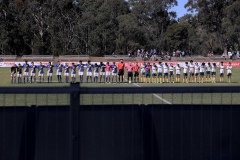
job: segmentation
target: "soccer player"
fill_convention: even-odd
[[[133,67],[131,63],[127,66],[128,76],[128,82],[131,83],[132,82],[133,74]]]
[[[176,69],[176,82],[179,82],[180,84],[180,80],[181,68],[179,64],[177,64]]]
[[[72,63],[71,69],[71,73],[72,83],[76,83],[76,75],[77,65],[76,67],[75,63]]]
[[[210,82],[211,78],[210,75],[212,68],[212,66],[210,62],[209,62],[207,66],[206,67],[206,81],[209,82]]]
[[[83,81],[84,67],[84,63],[83,65],[82,60],[80,60],[78,65],[77,65],[79,69],[79,72],[78,72],[80,80],[80,83],[84,82]]]
[[[29,65],[27,61],[26,60],[24,66],[23,64],[24,70],[24,74],[23,72],[24,79],[24,83],[28,82],[26,83],[28,83],[29,77],[28,78],[29,70]]]
[[[144,63],[140,66],[140,82],[144,82],[145,76],[145,74],[146,62],[142,62]]]
[[[11,79],[11,83],[16,83],[16,76],[17,70],[17,66],[15,63],[10,69]]]
[[[134,67],[134,81],[135,83],[139,83],[139,68],[140,68],[137,62]]]
[[[185,66],[183,68],[183,83],[185,83],[185,80],[187,84],[188,82],[188,71],[189,69],[188,62],[185,62]]]
[[[152,83],[157,83],[157,78],[156,80],[157,74],[157,70],[158,68],[155,63],[153,63],[152,68]]]
[[[159,62],[158,66],[157,64],[158,69],[157,73],[158,71],[158,77],[159,83],[162,83],[162,75],[163,67],[162,62]]]
[[[20,63],[19,62],[17,69],[17,73],[18,83],[21,83],[22,81],[22,67]]]
[[[194,77],[195,65],[193,64],[193,60],[191,60],[189,66],[189,71],[190,73],[189,78],[189,82],[194,82]]]
[[[194,70],[195,74],[195,83],[197,83],[197,80],[199,76],[200,67],[196,61],[195,65],[194,69],[195,67],[195,72]],[[198,81],[200,82],[200,78]]]
[[[203,83],[204,81],[204,74],[205,70],[206,66],[205,68],[205,63],[203,62],[200,67],[200,82],[198,83]]]
[[[94,83],[97,83],[98,81],[99,67],[97,64],[98,63],[95,63],[94,68]],[[101,65],[100,66],[101,68]]]
[[[150,78],[151,66],[149,62],[148,62],[145,68],[145,77],[144,82],[147,83],[149,82],[150,84]]]
[[[223,64],[223,62],[221,62],[219,68],[220,68],[219,72],[220,70],[220,82],[224,82],[224,72],[225,68]]]
[[[212,83],[216,83],[216,66],[217,68],[216,63],[213,63],[211,69],[211,77]]]
[[[106,73],[106,69],[105,71],[106,67],[105,64],[102,62],[100,62],[100,84],[102,80],[103,77],[103,81],[105,84],[106,80],[105,82],[106,75],[105,77]],[[110,81],[110,80],[109,79],[109,81]]]
[[[92,65],[90,59],[86,65],[87,69],[87,74],[86,72],[87,76],[87,79],[86,80],[88,84],[88,80],[90,77],[90,81],[92,84]]]
[[[61,77],[62,73],[62,70],[63,66],[60,62],[59,60],[58,62],[55,67],[56,67],[57,71],[56,69],[56,73],[58,80],[59,83],[62,82],[62,75]]]
[[[107,62],[105,67],[106,71],[106,83],[110,83],[110,78],[111,68],[111,64],[110,66],[109,62]]]
[[[117,67],[114,61],[112,67],[111,65],[112,71],[112,84],[114,79],[114,77],[117,84]]]
[[[232,66],[230,61],[227,67],[227,71],[228,83],[231,83],[232,70]]]
[[[38,77],[39,75],[39,80],[40,84],[42,82],[44,82],[44,67],[46,66],[42,65],[42,62],[40,62],[40,65],[38,67],[39,72]]]
[[[174,67],[172,63],[170,63],[169,71],[170,75],[170,83],[174,83]]]
[[[167,63],[166,62],[164,66],[163,67],[164,74],[163,83],[165,82],[165,79],[168,84],[169,82],[169,76],[168,78],[169,71],[169,67]]]
[[[36,83],[36,68],[37,68],[34,64],[34,62],[31,62],[31,67],[30,65],[31,70],[30,73],[31,73],[30,77],[31,75],[30,79],[30,83],[32,83],[32,79],[34,79],[34,83]]]
[[[47,69],[48,84],[50,82],[52,82],[52,78],[53,68],[54,67],[51,63],[50,61],[48,65],[47,66],[48,71]]]
[[[120,78],[123,84],[124,78],[124,71],[125,65],[123,61],[123,60],[122,58],[118,64],[118,70],[119,70],[118,74],[119,78],[118,76],[118,81],[120,84]]]
[[[64,71],[65,81],[67,84],[69,81],[69,72],[70,66],[69,68],[68,63],[66,63],[64,67],[65,73]]]

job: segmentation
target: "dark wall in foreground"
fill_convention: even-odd
[[[78,139],[79,145],[79,156],[81,160],[157,160],[178,160],[182,159],[187,160],[193,159],[194,160],[219,160],[240,159],[240,155],[239,151],[240,145],[240,106],[180,105],[173,106],[169,105],[152,105],[148,106],[131,105],[127,106],[79,106],[79,135]],[[0,160],[65,160],[69,159],[70,150],[69,143],[69,106],[45,106],[43,107],[8,107],[0,108]]]

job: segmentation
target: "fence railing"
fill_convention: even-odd
[[[43,159],[62,160],[115,159],[152,159],[156,160],[181,159],[235,159],[240,156],[238,149],[240,140],[239,136],[240,132],[239,128],[240,120],[239,98],[240,86],[216,87],[144,87],[83,87],[77,83],[69,85],[71,87],[0,87],[0,94],[2,98],[0,98],[0,116],[0,159],[13,159],[26,160]],[[185,103],[188,96],[192,101],[203,102],[208,98],[212,99],[216,99],[221,103],[206,103],[208,104]],[[48,103],[38,105],[34,100],[47,101]],[[57,103],[55,104],[49,101],[59,101],[65,99],[63,103]],[[8,105],[12,101],[15,101],[15,108]],[[31,101],[25,103],[28,105],[21,105],[19,101]],[[182,100],[174,101],[175,98],[180,96]],[[118,105],[113,102],[119,99]],[[225,103],[225,98],[231,100]],[[141,101],[145,98],[150,101]],[[104,102],[110,100],[109,104]],[[197,101],[200,97],[203,100]],[[32,95],[35,99],[31,100]],[[12,100],[8,101],[9,96]],[[24,95],[19,98],[18,95]]]

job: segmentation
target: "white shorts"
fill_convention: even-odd
[[[45,75],[43,73],[39,74],[41,73],[38,74],[39,77],[43,77]]]
[[[106,72],[106,76],[110,76],[110,72]]]
[[[52,73],[47,73],[47,76],[52,76]]]
[[[92,76],[92,72],[87,72],[87,74],[86,72],[87,76]]]
[[[64,76],[69,76],[69,73],[64,73]]]
[[[22,74],[17,74],[17,77],[22,77]]]
[[[116,76],[118,74],[116,73],[112,73],[112,76]]]
[[[24,76],[28,76],[28,72],[24,72],[23,74]]]
[[[76,77],[76,74],[71,74],[71,77]]]
[[[56,72],[56,75],[62,75],[62,72]]]
[[[31,76],[36,76],[36,74],[35,73],[31,73]]]
[[[176,74],[179,75],[180,73],[179,69],[178,71],[177,69]]]
[[[98,77],[99,73],[94,73],[94,77]]]
[[[12,76],[10,77],[15,77],[16,75],[16,73],[14,73],[10,75]]]
[[[81,75],[82,76],[84,72],[78,72],[79,76]]]
[[[100,75],[105,75],[105,72],[100,72]]]

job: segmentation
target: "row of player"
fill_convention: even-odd
[[[22,82],[22,76],[24,83],[36,83],[36,75],[38,72],[39,82],[44,82],[44,68],[47,68],[47,83],[52,82],[53,70],[56,67],[56,73],[58,80],[58,82],[62,82],[62,74],[64,71],[65,82],[68,83],[69,81],[69,76],[71,76],[71,82],[76,83],[76,77],[77,71],[78,69],[79,80],[82,84],[85,69],[86,67],[86,82],[92,82],[92,76],[93,78],[93,82],[97,83],[100,75],[99,83],[104,82],[108,83],[112,82],[124,82],[124,70],[127,69],[128,76],[127,77],[128,82],[133,82],[140,83],[138,82],[151,83],[176,82],[180,82],[180,75],[183,71],[183,78],[182,82],[196,82],[203,83],[204,81],[216,83],[216,71],[219,67],[220,82],[223,82],[224,78],[225,68],[222,61],[218,67],[215,63],[203,63],[199,65],[198,63],[193,64],[193,61],[187,62],[182,67],[178,64],[174,67],[172,63],[169,65],[166,63],[159,62],[158,64],[154,63],[151,65],[145,62],[139,66],[138,63],[126,65],[122,60],[116,65],[115,61],[111,66],[108,61],[105,65],[102,61],[99,66],[97,63],[93,64],[89,61],[85,65],[80,60],[78,64],[73,63],[69,67],[68,63],[62,64],[59,61],[55,66],[51,62],[45,67],[40,61],[40,65],[36,65],[32,61],[30,65],[26,60],[25,65],[18,64],[11,67],[11,83]],[[232,67],[230,61],[226,67],[228,80],[227,82],[231,83]],[[174,81],[174,75],[176,75],[176,81]],[[204,80],[205,76],[206,71],[206,80]]]

